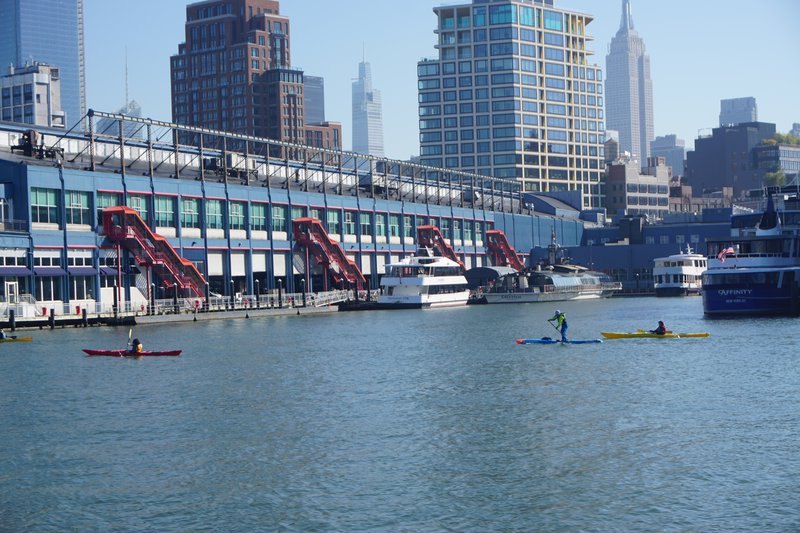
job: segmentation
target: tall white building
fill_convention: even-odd
[[[37,63],[16,68],[10,65],[7,76],[0,76],[0,120],[4,121],[56,128],[66,128],[66,122],[65,113],[62,109],[61,97],[61,82],[60,69],[44,64]]]
[[[375,156],[384,156],[384,145],[381,97],[380,92],[372,87],[371,65],[364,61],[359,64],[359,78],[352,83],[352,120],[353,124],[352,139],[352,151]]]
[[[439,21],[436,29],[438,58],[418,62],[420,134],[420,162],[427,165],[449,168],[521,182],[523,191],[546,192],[580,191],[584,208],[600,206],[604,132],[602,72],[598,65],[591,63],[591,36],[586,32],[593,16],[553,6],[553,0],[474,0],[470,3],[433,7]]]
[[[606,96],[607,128],[619,131],[620,152],[629,151],[632,157],[644,165],[650,154],[650,143],[654,138],[652,83],[650,75],[650,59],[645,50],[644,42],[635,30],[631,11],[630,0],[623,0],[622,5],[623,9],[620,28],[611,42],[606,59]]]

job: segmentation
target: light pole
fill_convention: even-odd
[[[234,309],[235,305],[234,294],[234,288],[235,284],[233,279],[231,279],[230,282],[230,295],[231,309]]]
[[[283,308],[282,299],[282,279],[279,278],[277,281],[278,281],[278,302],[279,308]]]
[[[205,309],[207,313],[210,309],[210,287],[208,282],[205,282]]]
[[[256,295],[255,293],[256,299],[256,304],[257,308],[260,308],[260,283],[258,279],[256,279],[255,281],[256,291],[255,289]]]
[[[636,291],[638,294],[639,290],[639,274],[638,271],[635,275],[636,279]]]
[[[151,283],[151,291],[150,296],[151,294],[150,303],[150,314],[153,315],[155,314],[155,302],[156,298],[155,291],[155,283]]]
[[[305,278],[302,278],[301,281],[302,299],[303,307],[306,307],[306,282]]]

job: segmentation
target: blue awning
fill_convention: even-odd
[[[89,267],[83,266],[85,267],[69,267],[68,270],[70,275],[75,276],[92,276],[97,275],[98,271],[94,267]]]
[[[38,276],[63,276],[67,274],[64,269],[56,267],[34,267],[34,273]]]
[[[22,267],[0,267],[0,277],[9,276],[17,277],[22,276],[30,276],[31,272],[28,268]]]
[[[100,268],[100,273],[103,275],[116,275],[117,273],[117,268],[114,267],[102,266]]]

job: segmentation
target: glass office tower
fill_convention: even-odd
[[[78,122],[86,112],[85,91],[83,26],[83,0],[0,0],[0,67],[5,73],[9,65],[22,66],[36,62],[43,63],[59,68],[61,89],[61,109],[66,112],[66,128],[70,128]]]
[[[418,62],[421,163],[454,168],[489,176],[520,180],[526,191],[581,191],[585,208],[600,206],[604,132],[602,71],[598,66],[589,62],[592,52],[588,47],[587,25],[593,20],[590,15],[554,8],[552,0],[475,0],[469,4],[436,7],[439,58]]]
[[[352,118],[353,122],[352,143],[352,151],[380,157],[384,157],[384,145],[381,94],[379,90],[372,88],[371,64],[363,60],[359,65],[359,78],[352,83]]]

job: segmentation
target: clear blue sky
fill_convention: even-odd
[[[800,0],[764,0],[760,3],[725,0],[631,0],[634,22],[651,58],[656,135],[677,134],[691,148],[699,130],[708,134],[718,123],[719,99],[752,96],[757,99],[759,120],[776,124],[779,132],[788,132],[793,122],[800,122],[800,69],[797,54],[800,49]],[[344,149],[351,147],[351,81],[357,74],[363,50],[372,66],[374,86],[382,92],[386,156],[403,159],[418,153],[416,61],[436,57],[433,6],[460,2],[416,0],[282,0],[280,11],[291,19],[292,66],[326,79],[326,119],[343,123]],[[84,0],[87,92],[87,107],[112,112],[124,105],[126,47],[128,60],[129,96],[141,105],[144,117],[171,121],[169,70],[169,58],[184,39],[185,5],[183,0]],[[608,44],[619,26],[622,0],[555,0],[556,6],[593,15],[595,19],[588,28],[593,40],[594,61],[604,69]]]

